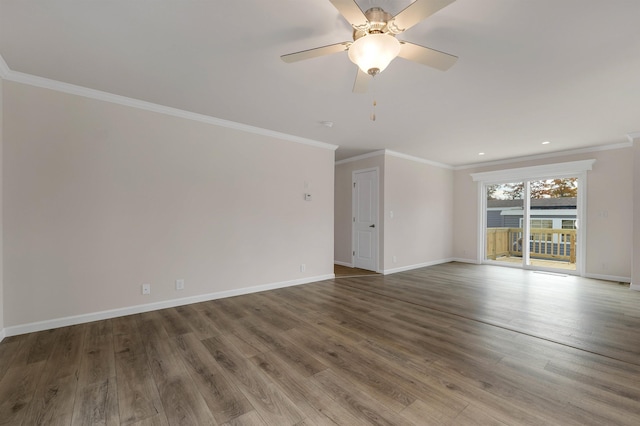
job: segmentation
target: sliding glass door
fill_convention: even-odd
[[[484,210],[484,262],[544,270],[576,271],[579,259],[578,240],[579,212],[579,185],[580,179],[576,176],[552,178],[483,184]]]

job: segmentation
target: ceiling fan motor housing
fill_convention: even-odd
[[[387,22],[392,19],[392,15],[378,7],[369,8],[365,13],[365,17],[369,21],[361,26],[354,26],[353,39],[354,41],[368,34],[388,34]]]

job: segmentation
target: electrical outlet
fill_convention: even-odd
[[[184,290],[185,282],[185,280],[183,279],[179,279],[175,281],[176,290]]]
[[[305,272],[306,270],[306,264],[301,264],[300,267],[300,272]]]
[[[145,295],[149,295],[151,290],[150,288],[150,284],[142,284],[142,294]]]
[[[392,258],[393,263],[397,263],[397,257],[394,255]]]

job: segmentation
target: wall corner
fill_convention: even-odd
[[[3,185],[2,177],[3,175],[3,138],[4,134],[3,119],[4,114],[3,109],[4,104],[3,79],[1,74],[0,77],[0,342],[5,337],[4,320],[4,277],[3,230]],[[0,63],[4,63],[4,61],[0,56]]]
[[[633,179],[632,183],[633,187],[633,218],[632,229],[633,235],[632,254],[631,289],[636,290],[640,290],[640,133],[634,133],[632,138],[633,160]]]

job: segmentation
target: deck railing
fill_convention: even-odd
[[[576,230],[570,229],[531,228],[530,231],[530,239],[529,243],[530,251],[530,257],[540,259],[550,259],[575,263],[576,259]],[[523,228],[487,228],[486,243],[486,253],[487,259],[495,260],[500,257],[509,256],[522,256]]]

